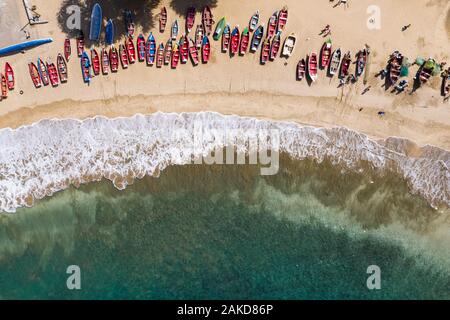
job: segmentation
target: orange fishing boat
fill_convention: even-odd
[[[40,77],[39,72],[36,65],[32,62],[31,62],[28,64],[29,68],[29,72],[34,85],[36,88],[40,88],[42,86],[42,82]]]

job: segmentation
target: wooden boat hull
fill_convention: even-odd
[[[9,63],[7,61],[5,64],[5,75],[6,77],[8,90],[13,90],[15,86],[15,77],[13,69]]]
[[[118,71],[119,67],[119,55],[116,48],[115,47],[111,47],[109,53],[109,57],[111,72],[115,73],[116,72]]]
[[[310,79],[314,82],[317,80],[318,68],[318,62],[317,55],[314,53],[313,53],[309,56],[308,63],[308,74]]]
[[[34,63],[30,61],[29,66],[29,70],[30,76],[32,80],[35,87],[35,88],[39,88],[42,86],[42,82],[40,77],[38,69]]]
[[[167,11],[166,7],[162,7],[161,10],[159,18],[159,29],[161,33],[164,33],[167,23]]]
[[[60,53],[57,58],[57,62],[58,72],[61,84],[62,83],[66,83],[68,79],[68,74],[67,65],[65,61],[63,56]]]
[[[209,38],[206,36],[204,36],[202,46],[202,60],[204,64],[208,63],[210,59],[211,52],[211,48]]]

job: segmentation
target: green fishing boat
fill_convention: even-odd
[[[222,35],[224,28],[226,24],[226,20],[224,16],[217,24],[215,31],[213,35],[213,39],[216,41],[218,41]]]

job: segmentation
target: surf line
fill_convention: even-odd
[[[259,130],[246,129],[212,128],[203,126],[202,121],[195,121],[193,130],[183,129],[179,129],[172,131],[172,139],[175,141],[183,141],[184,149],[174,148],[171,149],[171,159],[173,163],[177,163],[177,159],[182,159],[187,151],[190,155],[191,163],[195,164],[220,165],[243,165],[247,164],[247,154],[248,156],[248,165],[261,165],[260,171],[262,176],[275,175],[279,172],[280,131],[275,129],[257,129]]]

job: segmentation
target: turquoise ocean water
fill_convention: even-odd
[[[358,173],[350,172],[326,163],[318,164],[312,161],[295,161],[283,156],[279,174],[271,177],[261,177],[257,166],[196,166],[170,167],[157,178],[148,177],[121,191],[116,190],[108,180],[60,192],[52,197],[38,201],[34,207],[20,209],[14,214],[1,214],[0,219],[0,299],[11,299],[294,299],[450,299],[450,291],[449,209],[434,210],[419,196],[411,194],[405,182],[391,173],[376,173],[369,169]],[[366,285],[367,267],[375,264],[381,268],[381,290],[369,290]],[[75,264],[81,269],[81,290],[68,290],[66,268]]]

